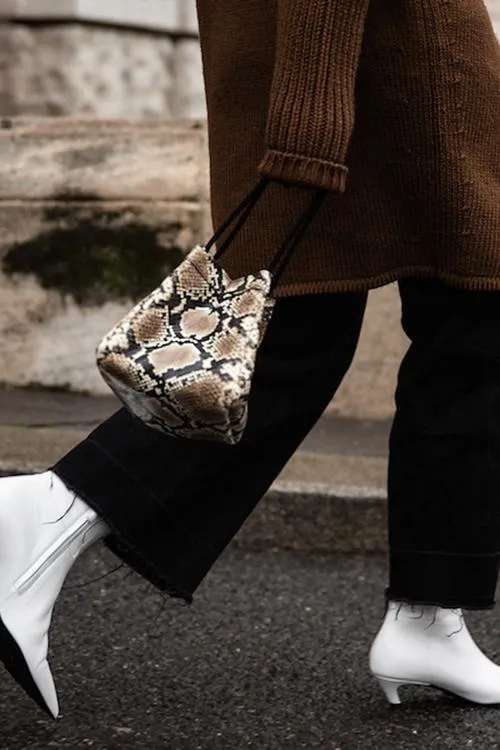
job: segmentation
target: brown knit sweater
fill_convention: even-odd
[[[500,52],[483,0],[402,0],[396,3],[354,0],[198,0],[198,7],[208,106],[214,224],[218,225],[255,183],[259,173],[274,180],[226,258],[226,267],[235,276],[267,266],[276,247],[310,200],[312,186],[332,192],[300,245],[280,285],[279,294],[368,289],[405,276],[434,276],[469,289],[500,289]]]

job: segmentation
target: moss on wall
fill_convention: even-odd
[[[98,305],[110,300],[136,300],[146,295],[180,262],[184,255],[183,250],[175,244],[182,227],[180,223],[159,227],[150,226],[133,217],[126,217],[119,211],[109,211],[99,203],[99,196],[80,193],[53,197],[58,206],[48,208],[44,215],[46,222],[52,228],[27,241],[13,245],[2,261],[4,274],[34,274],[43,288],[56,290],[64,295],[71,295],[80,305]]]

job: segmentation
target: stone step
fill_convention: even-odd
[[[75,118],[3,118],[0,130],[0,200],[51,201],[57,200],[116,201],[148,201],[197,202],[208,200],[208,178],[206,161],[205,126],[203,122],[181,122],[169,120],[103,120]]]

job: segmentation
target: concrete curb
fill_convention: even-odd
[[[271,549],[323,554],[334,553],[366,554],[385,553],[387,549],[387,493],[381,489],[365,487],[277,482],[258,505],[234,540],[234,544],[243,549],[255,551],[262,551]]]

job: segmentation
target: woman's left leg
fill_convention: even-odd
[[[372,649],[372,670],[382,677],[435,684],[479,703],[500,702],[500,669],[479,652],[463,621],[462,608],[479,609],[493,607],[498,573],[500,531],[500,293],[463,291],[433,280],[410,279],[400,283],[403,312],[403,328],[412,342],[400,370],[396,399],[397,409],[390,440],[389,501],[390,582],[387,594],[388,604],[385,621]],[[389,699],[397,701],[397,682],[384,682]]]
[[[497,579],[500,548],[500,293],[463,291],[432,280],[407,280],[400,284],[403,309],[403,328],[412,342],[401,367],[396,397],[397,409],[390,440],[389,488],[390,598],[428,604],[476,609],[493,607]]]

